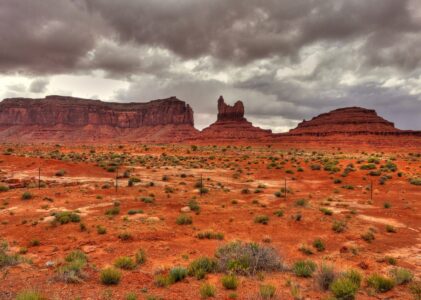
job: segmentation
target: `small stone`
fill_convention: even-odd
[[[191,211],[190,207],[186,206],[181,208],[181,212],[190,212]]]

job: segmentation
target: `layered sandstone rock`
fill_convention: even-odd
[[[308,121],[304,121],[298,124],[296,128],[289,131],[289,134],[298,135],[319,135],[342,134],[366,134],[397,133],[401,131],[394,127],[393,123],[388,121],[377,115],[376,111],[359,107],[349,107],[347,108],[340,108],[317,116]]]
[[[198,139],[211,140],[261,140],[270,136],[271,134],[271,130],[265,130],[253,126],[244,116],[244,106],[242,102],[238,101],[232,106],[226,104],[222,96],[218,100],[218,110],[217,121],[206,128],[197,136]]]
[[[48,96],[43,99],[27,99],[23,98],[5,99],[0,104],[0,137],[7,140],[21,139],[22,140],[41,139],[54,140],[58,139],[88,141],[92,139],[100,139],[107,138],[119,140],[177,141],[191,135],[195,135],[197,131],[194,129],[193,112],[189,105],[175,97],[156,100],[145,103],[115,103],[69,97],[55,96]]]

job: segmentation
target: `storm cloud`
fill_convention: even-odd
[[[421,3],[416,0],[329,0],[319,1],[297,0],[164,0],[160,1],[152,0],[7,0],[0,2],[0,82],[4,82],[3,95],[18,94],[17,86],[28,85],[22,96],[63,90],[63,86],[56,86],[57,76],[89,76],[95,78],[107,78],[121,84],[110,94],[101,95],[102,85],[88,87],[90,91],[73,90],[71,85],[64,87],[75,96],[88,97],[93,93],[103,99],[117,101],[142,101],[174,95],[192,104],[196,114],[196,123],[201,129],[214,119],[217,97],[223,94],[229,103],[239,99],[245,101],[247,117],[258,125],[280,131],[293,127],[297,122],[333,108],[356,105],[375,109],[402,129],[421,129],[421,43]]]

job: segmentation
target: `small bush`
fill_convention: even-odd
[[[200,288],[200,294],[202,298],[205,298],[214,297],[216,293],[216,288],[212,285],[208,283],[203,283]]]
[[[32,193],[31,193],[27,191],[28,192],[24,192],[21,197],[22,200],[29,200],[33,198],[33,197]]]
[[[282,269],[282,263],[281,259],[274,248],[257,244],[258,243],[245,243],[237,241],[229,243],[217,249],[215,255],[218,261],[219,269],[224,272],[230,272],[238,274],[249,275],[255,274],[256,272],[263,271],[274,271]]]
[[[167,287],[170,283],[169,279],[168,277],[161,274],[159,274],[154,277],[154,284],[158,287]]]
[[[362,280],[362,275],[356,270],[350,269],[342,274],[342,277],[346,278],[350,280],[358,287],[360,287]]]
[[[421,185],[421,178],[411,178],[409,181],[411,184],[419,186]]]
[[[278,210],[274,212],[274,215],[278,217],[282,217],[284,215],[284,211],[282,210]]]
[[[0,185],[0,192],[7,192],[9,189],[9,187],[4,185]]]
[[[169,273],[169,279],[171,283],[175,283],[181,281],[185,278],[186,278],[188,274],[188,270],[186,268],[182,267],[175,267],[171,269]]]
[[[224,275],[221,279],[222,285],[223,285],[225,289],[232,290],[236,290],[238,285],[238,280],[236,276],[234,275]]]
[[[377,292],[381,293],[386,292],[390,290],[394,287],[394,281],[391,279],[378,274],[374,274],[367,278],[367,285],[372,288]]]
[[[107,285],[116,285],[120,282],[121,276],[121,272],[118,270],[114,268],[110,267],[103,269],[100,274],[100,280],[102,284]]]
[[[293,271],[296,276],[303,277],[311,277],[314,272],[317,268],[317,266],[313,261],[309,260],[302,260],[295,262],[293,266]]]
[[[123,232],[119,234],[118,237],[120,240],[125,241],[132,240],[133,238],[133,237],[130,233],[126,232]]]
[[[395,268],[391,270],[390,273],[395,282],[395,284],[400,285],[408,283],[412,281],[413,277],[413,275],[411,271],[407,269],[403,268]]]
[[[222,233],[216,233],[208,231],[204,231],[206,232],[201,232],[196,235],[197,238],[200,239],[208,239],[223,240],[224,238],[224,234]]]
[[[119,214],[120,212],[120,207],[116,206],[114,206],[114,207],[108,210],[107,210],[105,214],[109,216],[114,216]]]
[[[351,300],[355,299],[355,295],[358,290],[358,286],[350,279],[345,277],[340,277],[333,282],[330,287],[331,292],[332,292],[336,299],[347,300]]]
[[[332,225],[332,230],[337,233],[341,233],[341,232],[345,231],[345,230],[347,226],[345,222],[340,220],[335,220]]]
[[[214,259],[206,257],[201,257],[191,262],[188,268],[188,272],[190,276],[193,276],[200,280],[204,278],[206,274],[215,272],[217,268],[217,261]]]
[[[147,258],[146,255],[145,251],[142,249],[141,249],[137,251],[135,255],[136,263],[140,265],[145,263]]]
[[[308,200],[304,199],[299,199],[295,201],[295,206],[299,206],[304,207],[308,205]]]
[[[75,223],[80,222],[81,219],[79,215],[76,213],[68,211],[63,211],[65,212],[58,212],[53,214],[54,218],[54,223],[65,224],[70,223],[68,222],[73,222]]]
[[[48,299],[44,297],[39,293],[35,291],[26,291],[18,293],[15,299],[16,300],[44,300]]]
[[[97,233],[101,235],[106,234],[107,230],[106,232],[106,228],[100,225],[98,225],[97,228]]]
[[[136,266],[136,264],[132,258],[126,256],[122,256],[122,257],[117,258],[114,263],[114,266],[121,269],[127,270],[131,270],[135,268]]]
[[[421,281],[415,281],[417,282],[413,282],[409,287],[410,292],[413,294],[414,300],[421,300]]]
[[[177,217],[176,222],[179,225],[187,225],[192,224],[192,217],[185,214],[182,214]]]
[[[269,221],[269,217],[266,215],[258,215],[260,216],[256,216],[254,220],[254,223],[267,225]]]
[[[389,233],[396,233],[396,228],[394,226],[390,225],[386,225],[386,231]]]
[[[272,285],[268,284],[264,285],[261,285],[259,291],[260,291],[260,295],[262,298],[263,299],[271,299],[275,297],[276,289],[276,287]]]
[[[367,242],[370,243],[374,240],[375,240],[375,236],[373,232],[370,230],[365,233],[361,235],[361,238]]]
[[[320,289],[324,290],[325,291],[329,289],[331,284],[335,280],[336,276],[335,272],[334,271],[333,266],[327,265],[323,263],[319,267],[318,271],[315,276],[315,279]]]
[[[333,211],[327,208],[321,207],[320,210],[323,214],[328,215],[332,215],[333,213]]]
[[[313,241],[313,247],[317,249],[317,251],[319,251],[320,252],[325,250],[325,246],[323,241],[319,238],[318,238]]]

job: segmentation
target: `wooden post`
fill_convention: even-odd
[[[39,166],[38,171],[38,187],[40,190],[41,186],[41,178],[40,180],[41,174],[41,169]]]
[[[287,186],[286,179],[285,177],[284,184],[284,192],[285,196],[284,194],[285,200],[286,202],[287,198]]]
[[[200,196],[202,196],[203,188],[203,176],[201,173],[200,186]]]
[[[117,193],[118,187],[118,168],[117,166],[116,170],[115,185],[115,189]]]

